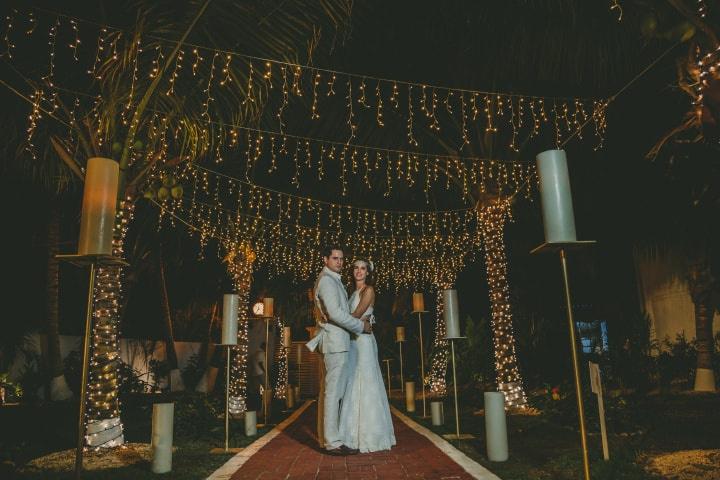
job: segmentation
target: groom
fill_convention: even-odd
[[[338,428],[340,404],[344,394],[349,374],[348,367],[350,344],[350,333],[358,334],[370,331],[371,327],[367,319],[359,320],[351,316],[345,287],[342,283],[341,275],[344,259],[342,248],[338,246],[329,246],[324,249],[322,254],[325,265],[316,282],[314,292],[315,301],[322,318],[318,324],[320,332],[306,345],[312,350],[318,347],[323,356],[325,370],[324,383],[321,393],[321,407],[318,412],[322,417],[322,436],[325,440],[320,442],[329,453],[335,455],[344,455],[358,453],[342,444]]]

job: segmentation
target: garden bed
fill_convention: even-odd
[[[597,405],[593,398],[586,398],[592,478],[596,480],[648,480],[652,479],[703,480],[720,478],[719,440],[717,434],[720,429],[720,395],[711,394],[678,393],[667,394],[622,396],[606,400],[610,461],[603,461],[597,414]],[[540,411],[540,415],[507,415],[510,459],[503,463],[489,462],[486,456],[484,420],[477,407],[461,408],[460,432],[475,434],[475,439],[454,443],[465,453],[505,480],[536,479],[575,480],[582,475],[581,456],[575,402],[571,395],[555,402],[543,396],[531,397],[531,404]],[[440,435],[455,432],[453,401],[451,397],[445,400],[445,426],[433,427],[429,419],[420,418],[422,407],[418,402],[419,410],[409,416]],[[397,408],[404,412],[404,404],[397,403]]]
[[[13,415],[1,415],[0,449],[3,463],[0,472],[0,478],[35,479],[53,479],[72,478],[74,459],[76,405],[71,403],[15,407]],[[205,478],[229,459],[233,453],[210,454],[210,449],[224,446],[224,399],[190,393],[173,397],[175,405],[173,471],[164,477],[183,480]],[[153,396],[137,396],[124,401],[123,417],[126,445],[122,448],[84,454],[84,479],[122,479],[131,478],[135,480],[158,478],[150,469],[151,453],[149,447]],[[230,448],[243,448],[269,431],[272,426],[258,429],[258,435],[251,437],[245,436],[243,418],[230,421]],[[281,411],[281,402],[276,403],[270,423],[278,423],[290,413]]]

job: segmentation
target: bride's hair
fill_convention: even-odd
[[[367,270],[367,275],[365,280],[366,286],[374,286],[375,282],[374,264],[370,261],[363,257],[357,257],[353,262],[353,268],[356,262],[362,262],[366,264]],[[354,283],[354,276],[353,278],[353,285]]]

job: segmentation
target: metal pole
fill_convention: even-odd
[[[401,387],[401,391],[404,392],[404,384],[403,363],[402,342],[397,342],[399,343],[399,347],[400,367]]]
[[[268,361],[269,339],[269,325],[270,317],[265,317],[266,330],[265,355],[265,373],[264,390],[262,398],[264,413],[264,422],[267,426],[268,422],[268,411],[269,409],[266,401],[266,397],[269,386],[269,365]]]
[[[454,394],[455,410],[456,430],[456,434],[458,441],[460,438],[459,418],[458,397],[457,389],[456,368],[455,356],[454,345],[454,340],[450,338],[451,346],[452,361],[453,373],[453,384]]]
[[[588,453],[586,429],[585,428],[585,419],[579,366],[576,342],[575,327],[572,310],[572,304],[569,283],[566,254],[564,249],[560,249],[560,255],[563,275],[568,322],[569,326],[575,385],[580,428],[584,475],[585,480],[590,480],[590,475]]]
[[[79,400],[79,409],[77,439],[75,462],[75,478],[81,478],[85,432],[85,424],[86,402],[87,388],[89,368],[90,333],[92,326],[92,312],[94,296],[95,263],[90,264],[89,282],[85,323],[85,330],[83,340],[83,356],[81,386],[81,390]]]
[[[419,329],[420,352],[421,368],[421,377],[420,381],[422,388],[423,412],[423,417],[427,417],[426,406],[426,402],[425,385],[424,381],[425,377],[424,362],[424,345],[422,323],[422,313],[418,311]]]
[[[227,355],[226,362],[226,398],[225,421],[225,452],[228,452],[229,446],[229,398],[230,376],[230,370],[231,364],[230,360],[231,356],[231,346],[227,345],[226,351]]]
[[[390,366],[390,359],[387,359],[382,361],[386,362],[387,370],[388,393],[388,399],[390,399],[391,389],[391,385]]]

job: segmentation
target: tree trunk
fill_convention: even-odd
[[[97,267],[94,281],[93,326],[88,391],[86,400],[87,408],[86,442],[91,448],[109,448],[124,444],[123,426],[120,418],[119,389],[121,381],[119,377],[120,353],[119,325],[121,316],[123,272],[123,266],[107,265]],[[121,200],[118,205],[113,234],[113,257],[124,258],[123,250],[127,227],[132,218],[134,206],[131,200]]]
[[[48,254],[47,263],[46,310],[46,324],[49,382],[50,400],[55,401],[69,400],[73,395],[64,376],[64,368],[60,349],[59,328],[59,262],[56,257],[59,252],[60,230],[60,209],[56,202],[52,203],[47,233]]]
[[[196,391],[202,393],[207,393],[211,390],[210,385],[211,381],[209,376],[214,373],[215,377],[218,371],[211,372],[209,371],[211,367],[209,364],[214,353],[214,345],[212,341],[212,333],[218,308],[218,303],[213,303],[211,316],[207,332],[207,336],[201,347],[199,354],[198,353],[200,366],[204,372],[195,388]],[[212,383],[215,383],[213,378]]]
[[[162,248],[161,246],[159,257],[159,266],[163,313],[165,342],[166,346],[166,356],[170,372],[170,391],[182,391],[185,389],[180,371],[178,365],[177,355],[174,344],[174,339],[171,310],[167,288],[164,260],[162,254]]]
[[[249,246],[245,246],[244,251],[240,253],[232,252],[228,255],[228,271],[233,281],[236,291],[239,296],[239,314],[238,345],[232,348],[230,391],[230,413],[237,415],[247,410],[247,386],[248,349],[249,299],[253,270],[254,254]]]
[[[507,407],[518,407],[523,408],[527,406],[527,398],[523,387],[516,354],[510,300],[510,295],[504,237],[504,228],[507,216],[508,205],[503,201],[496,201],[480,210],[480,220],[482,228],[487,276],[491,308],[496,374],[498,390],[504,393]]]
[[[706,260],[692,264],[690,270],[688,284],[695,311],[697,360],[694,391],[715,391],[715,381],[712,360],[714,349],[713,326],[714,307],[713,294],[715,283]]]

